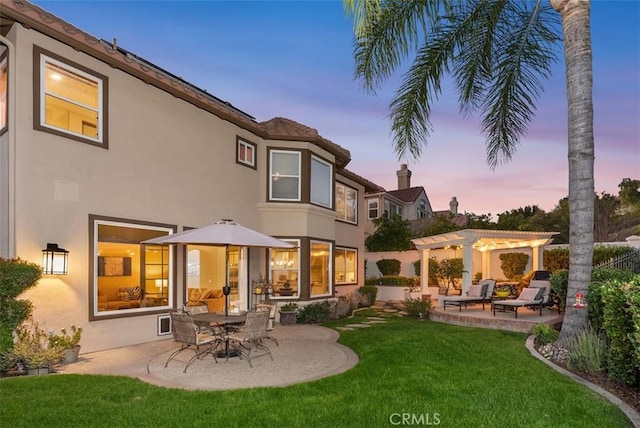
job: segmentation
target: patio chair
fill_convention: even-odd
[[[276,338],[271,335],[274,329],[275,319],[277,309],[277,305],[272,303],[261,303],[256,305],[256,310],[263,310],[269,312],[269,320],[267,326],[267,334],[266,338],[274,342],[278,347],[279,344]]]
[[[273,357],[269,348],[262,341],[267,338],[267,328],[269,320],[269,312],[261,310],[260,311],[248,312],[245,323],[237,330],[229,333],[228,338],[234,347],[239,353],[241,358],[245,357],[249,363],[250,367],[253,367],[251,359],[258,356],[269,355],[273,362]]]
[[[217,364],[217,360],[213,352],[221,342],[221,337],[213,333],[211,329],[204,327],[199,327],[193,320],[192,315],[182,310],[177,310],[170,313],[174,341],[181,344],[180,348],[172,353],[168,358],[164,366],[167,367],[170,361],[183,351],[189,349],[194,350],[195,354],[187,363],[183,371],[185,373],[190,365],[197,359],[200,359],[208,354],[212,355]]]
[[[446,296],[443,300],[443,308],[445,311],[447,306],[458,306],[461,313],[462,306],[466,306],[469,304],[482,303],[482,309],[485,310],[485,303],[491,302],[491,298],[496,282],[495,280],[488,279],[486,280],[482,280],[476,285],[472,285],[464,296]]]
[[[495,316],[496,310],[500,310],[504,311],[511,310],[515,312],[515,318],[518,319],[518,308],[525,307],[533,309],[539,308],[540,317],[542,316],[543,296],[545,288],[534,287],[530,287],[524,288],[520,294],[516,299],[510,299],[492,302],[493,315]]]

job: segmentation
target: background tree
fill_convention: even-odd
[[[619,191],[619,198],[623,204],[633,206],[640,205],[640,180],[628,178],[623,178],[621,182],[618,186],[620,190]]]
[[[566,311],[560,338],[561,343],[589,326],[586,311],[574,310],[575,294],[580,291],[586,293],[590,279],[593,247],[594,183],[593,169],[594,155],[592,87],[592,60],[590,30],[590,2],[586,0],[550,0],[553,10],[546,1],[471,0],[465,1],[343,0],[348,12],[354,15],[356,76],[362,79],[364,88],[374,93],[410,54],[416,55],[390,105],[394,146],[399,158],[407,154],[418,158],[431,129],[430,118],[432,101],[440,95],[443,76],[449,73],[453,79],[462,113],[481,112],[483,132],[487,135],[487,160],[492,169],[501,162],[510,160],[535,111],[535,102],[543,89],[541,81],[549,76],[550,65],[555,59],[554,44],[560,40],[554,8],[561,17],[567,80],[570,242],[571,257]]]
[[[365,245],[368,251],[372,252],[383,251],[405,251],[414,248],[411,240],[412,236],[408,221],[402,219],[399,215],[394,215],[390,218],[385,216],[375,219],[374,223],[377,227],[376,231],[365,239]]]

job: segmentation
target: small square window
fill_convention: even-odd
[[[256,144],[247,141],[237,137],[237,157],[236,162],[243,165],[251,167],[255,169],[256,165]]]

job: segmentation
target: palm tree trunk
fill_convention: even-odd
[[[566,66],[568,108],[569,205],[570,229],[569,246],[570,256],[566,309],[558,345],[564,345],[567,339],[589,327],[587,310],[574,308],[576,293],[582,293],[586,296],[591,277],[594,236],[594,148],[592,87],[593,83],[590,29],[590,0],[550,0],[552,7],[561,14],[564,38],[564,50]]]

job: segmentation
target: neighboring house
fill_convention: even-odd
[[[88,352],[162,339],[168,312],[190,300],[202,302],[218,300],[225,277],[225,248],[205,246],[166,247],[140,244],[148,239],[230,218],[242,225],[295,244],[295,249],[230,248],[228,262],[232,306],[248,310],[256,300],[251,283],[262,275],[276,285],[275,301],[308,301],[332,298],[364,283],[364,194],[380,188],[344,167],[350,162],[350,151],[320,136],[316,130],[280,116],[260,124],[248,114],[113,44],[96,38],[24,0],[0,0],[0,256],[40,262],[47,243],[55,243],[69,251],[67,275],[47,275],[23,297],[34,302],[34,316],[53,331],[74,324],[84,328],[83,351]],[[286,282],[292,287],[290,292],[280,291]]]
[[[399,215],[402,219],[411,221],[430,217],[433,213],[432,208],[423,186],[411,187],[411,173],[406,164],[401,164],[401,169],[396,172],[398,181],[398,190],[386,191],[383,187],[376,190],[365,195],[367,214],[365,232],[368,235],[374,233],[376,228],[373,220],[385,216]]]

